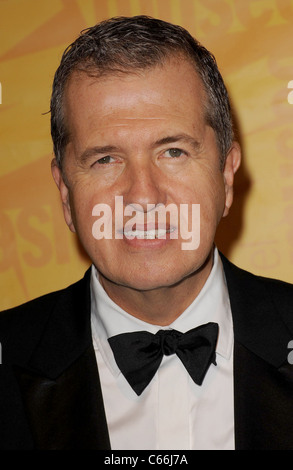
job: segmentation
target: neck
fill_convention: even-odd
[[[203,287],[211,271],[213,263],[213,255],[211,253],[201,268],[176,284],[171,286],[154,289],[146,291],[141,291],[120,285],[114,283],[100,274],[100,282],[110,298],[126,312],[145,322],[161,326],[167,326],[176,320],[194,300],[198,295]]]

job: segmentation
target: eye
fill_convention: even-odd
[[[113,159],[114,160],[111,156],[107,155],[108,156],[105,156],[99,159],[99,161],[98,159],[96,163],[101,164],[105,164],[112,163]]]
[[[184,151],[178,148],[173,148],[169,149],[165,152],[166,156],[173,157],[171,158],[175,158],[182,157],[180,156],[187,154]]]

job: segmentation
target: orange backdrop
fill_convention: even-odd
[[[52,80],[63,50],[83,29],[111,16],[145,14],[180,24],[185,27],[215,54],[229,90],[235,107],[240,136],[243,147],[244,161],[236,180],[236,197],[231,215],[221,224],[217,238],[219,247],[232,261],[253,272],[293,282],[293,19],[293,0],[26,0],[0,0],[0,236],[0,309],[8,308],[50,291],[61,288],[81,277],[89,264],[76,239],[64,223],[58,195],[50,173],[50,163],[52,156],[48,111]]]

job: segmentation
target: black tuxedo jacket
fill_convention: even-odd
[[[35,449],[109,450],[110,445],[98,372],[92,342],[90,323],[90,270],[83,279],[66,289],[45,296],[0,314],[0,340],[2,348],[2,362],[0,366],[0,449],[10,450]],[[231,303],[235,336],[234,363],[235,417],[235,441],[237,450],[293,450],[293,366],[288,363],[288,344],[293,338],[293,286],[279,281],[258,277],[241,270],[222,257]]]

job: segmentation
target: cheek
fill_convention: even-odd
[[[185,194],[182,198],[182,203],[185,196],[186,202],[198,203],[209,213],[218,212],[220,208],[224,207],[225,201],[225,189],[223,176],[221,172],[214,173],[210,172],[204,177],[199,177],[195,176],[192,180],[190,179],[184,186],[185,190],[180,194]],[[191,188],[187,190],[186,188]]]
[[[185,202],[182,197],[182,203],[187,202],[190,204],[200,204],[200,216],[199,220],[200,226],[200,233],[201,243],[211,243],[215,234],[216,229],[220,220],[221,220],[225,207],[225,189],[222,174],[215,175],[210,175],[210,178],[200,179],[193,185],[192,190],[185,192]],[[189,229],[191,229],[191,225],[189,223]],[[189,215],[191,212],[190,208]]]
[[[70,195],[70,205],[72,218],[74,226],[78,235],[82,238],[87,237],[91,235],[91,227],[93,223],[94,219],[92,212],[94,207],[97,202],[95,195],[85,188],[75,188],[73,192]]]

